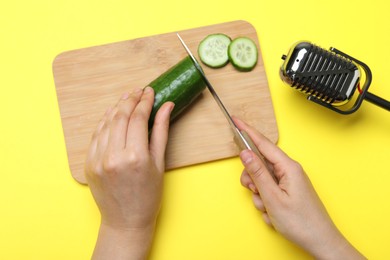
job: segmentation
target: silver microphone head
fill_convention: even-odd
[[[360,79],[361,75],[359,68],[353,61],[345,57],[330,51],[321,48],[309,42],[302,41],[295,44],[291,47],[288,55],[283,55],[284,61],[280,70],[280,75],[283,81],[292,87],[297,89],[307,94],[310,99],[316,98],[323,102],[335,106],[339,106],[345,104],[350,100],[356,89]]]

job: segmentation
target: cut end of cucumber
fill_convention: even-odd
[[[229,46],[228,51],[228,55],[229,59],[234,66],[238,69],[244,71],[249,71],[253,69],[257,63],[258,57],[258,53],[256,45],[250,38],[244,37],[240,37],[233,40]]]
[[[229,44],[231,43],[231,39],[227,35],[219,33],[220,34],[212,34],[203,39],[199,45],[198,50],[198,54],[202,62],[208,66],[214,68],[222,67],[228,63],[229,59],[227,52]]]

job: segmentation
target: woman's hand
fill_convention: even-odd
[[[266,223],[274,228],[289,240],[297,244],[318,259],[365,259],[343,236],[335,226],[314,189],[308,177],[299,163],[293,160],[274,144],[261,134],[240,120],[235,119],[237,126],[249,134],[261,153],[265,157],[266,165],[250,150],[245,150],[241,152],[240,157],[245,168],[241,176],[241,181],[242,185],[252,191],[254,204],[257,209],[262,212],[263,218]]]
[[[148,129],[148,121],[154,101],[154,93],[152,88],[148,87],[144,90],[138,89],[131,93],[125,93],[115,106],[107,110],[103,118],[98,125],[91,141],[85,167],[85,171],[88,183],[101,214],[101,224],[99,235],[94,254],[94,258],[105,259],[113,259],[117,256],[124,257],[130,256],[134,259],[145,259],[151,245],[154,232],[156,219],[160,208],[163,185],[163,176],[165,168],[165,151],[168,138],[169,120],[170,114],[174,106],[173,103],[166,103],[161,107],[156,116],[149,142]]]

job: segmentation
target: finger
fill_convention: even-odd
[[[89,153],[87,157],[87,158],[91,158],[96,151],[97,147],[98,140],[99,136],[107,118],[113,108],[109,107],[102,118],[99,122],[92,136],[89,148]]]
[[[241,160],[246,170],[250,176],[263,200],[270,201],[280,192],[280,190],[273,178],[271,174],[264,163],[253,151],[246,149],[241,152],[240,155]]]
[[[269,216],[267,212],[264,212],[262,215],[264,222],[268,225],[272,227],[273,227],[273,225]]]
[[[250,176],[246,170],[244,169],[241,175],[241,176],[240,180],[242,185],[250,190],[254,193],[258,193],[258,191]]]
[[[153,106],[154,100],[154,90],[150,87],[146,87],[144,90],[140,100],[133,112],[130,119],[127,131],[126,148],[132,151],[135,151],[144,154],[148,153],[149,146],[148,145],[148,120]]]
[[[259,194],[254,194],[253,193],[252,198],[255,208],[264,213],[265,211],[266,213],[266,209],[264,205],[263,201],[260,196]]]
[[[118,151],[125,148],[126,142],[127,131],[130,118],[133,111],[140,100],[142,93],[142,89],[137,89],[130,93],[124,93],[118,102],[115,108],[115,111],[112,117],[110,124],[110,131],[108,147],[108,151],[111,153],[115,151]]]
[[[168,141],[168,137],[170,117],[172,111],[174,107],[174,103],[168,102],[161,106],[157,113],[155,118],[150,141],[150,151],[153,157],[156,161],[156,163],[161,173],[165,170],[165,154],[166,146]]]
[[[254,142],[258,148],[260,152],[266,159],[268,161],[273,165],[281,163],[288,163],[293,160],[289,157],[278,147],[262,134],[241,120],[237,118],[233,118],[238,128],[247,132]],[[277,176],[275,177],[279,178],[282,176]],[[278,174],[275,171],[274,174]]]
[[[282,158],[286,157],[287,155],[281,150],[278,147],[262,134],[247,124],[243,121],[235,117],[233,119],[240,130],[243,130],[247,132],[250,136],[259,149],[262,154],[272,163],[274,163]]]
[[[111,112],[112,108],[110,107],[109,107],[102,118],[99,122],[92,136],[88,150],[84,167],[84,169],[87,179],[89,178],[88,174],[90,171],[90,169],[95,167],[95,163],[100,161],[100,157],[99,156],[101,155],[99,143],[99,139],[101,138],[101,133],[103,128],[106,123],[108,117]]]
[[[105,151],[108,143],[109,133],[109,123],[111,120],[114,112],[114,108],[110,107],[106,112],[98,126],[97,140],[96,157],[98,158],[102,158],[101,156]]]

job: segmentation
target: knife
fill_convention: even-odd
[[[234,140],[240,150],[248,149],[252,151],[265,163],[262,155],[253,141],[250,137],[245,131],[238,129],[232,118],[224,105],[211,84],[207,78],[201,66],[191,52],[183,40],[177,32],[178,38],[193,62],[196,68],[202,76],[205,82],[207,87],[226,118],[234,134]]]

